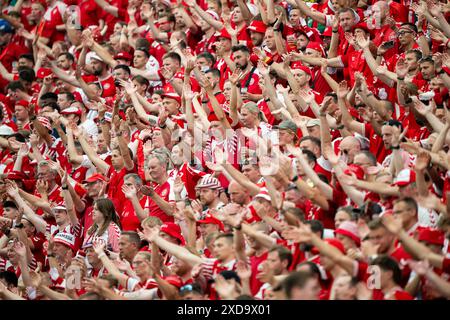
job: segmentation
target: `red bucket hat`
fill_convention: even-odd
[[[222,231],[224,230],[224,226],[222,222],[223,221],[221,221],[210,214],[208,214],[204,219],[200,220],[197,221],[198,224],[214,224],[218,225],[220,230]]]

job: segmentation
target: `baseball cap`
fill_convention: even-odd
[[[13,33],[14,30],[9,22],[3,19],[0,19],[0,32],[7,33]]]
[[[271,196],[270,196],[267,188],[261,188],[259,193],[253,197],[255,198],[254,199],[259,198],[266,199],[264,200],[271,201]]]
[[[71,234],[62,232],[58,233],[53,237],[53,242],[58,243],[65,245],[71,249],[74,250],[75,248],[75,236]]]
[[[18,106],[18,105],[22,106],[27,109],[29,108],[29,102],[25,100],[20,100],[16,102],[15,105]]]
[[[285,120],[275,127],[276,128],[282,130],[290,130],[294,133],[297,134],[297,129],[298,129],[296,125],[293,121],[289,120]]]
[[[267,27],[262,21],[255,20],[254,19],[248,27],[247,30],[259,33],[265,34]]]
[[[355,24],[353,27],[353,31],[357,29],[361,29],[365,31],[368,35],[369,33],[370,38],[374,37],[373,36],[372,31],[368,28],[367,23],[363,22],[362,22]]]
[[[126,60],[131,61],[133,60],[133,56],[128,52],[124,51],[117,53],[114,57],[115,60],[122,59]]]
[[[401,187],[407,186],[408,185],[416,181],[416,175],[414,171],[410,169],[404,169],[400,171],[394,181],[394,185]]]
[[[316,126],[320,126],[320,120],[318,119],[312,119],[308,120],[308,121],[306,125],[307,128],[310,128]]]
[[[325,57],[325,52],[323,47],[320,43],[316,42],[310,41],[306,47],[307,48],[315,50],[321,53],[322,57]]]
[[[12,128],[6,125],[1,125],[0,128],[0,136],[9,136],[14,135],[15,132],[14,131]]]
[[[225,230],[224,229],[224,226],[222,222],[223,221],[221,221],[210,214],[207,214],[202,220],[198,220],[197,223],[200,224],[214,224],[218,225],[221,231]]]
[[[75,107],[70,107],[65,109],[60,112],[61,114],[66,115],[73,114],[81,116],[82,112],[79,108]]]
[[[52,211],[60,210],[64,210],[67,211],[67,208],[65,206],[61,205],[58,205],[54,207],[53,206]]]
[[[350,238],[355,242],[357,246],[359,246],[361,241],[359,233],[358,228],[355,222],[349,221],[345,221],[340,224],[339,228],[335,230],[335,234],[340,234],[346,236]]]
[[[177,93],[173,92],[168,92],[161,95],[162,98],[167,98],[175,100],[180,104],[181,104],[181,98]]]
[[[217,33],[217,37],[220,38],[225,38],[231,40],[231,36],[230,35],[226,29],[227,28],[223,28],[220,32]]]
[[[323,31],[322,36],[327,37],[331,37],[332,35],[332,27],[330,27],[332,26],[328,27]]]
[[[107,181],[107,178],[102,175],[97,173],[92,175],[87,179],[82,182],[85,183],[90,183],[98,181]]]
[[[211,189],[222,189],[222,187],[218,179],[214,177],[210,176],[204,176],[199,182],[196,187],[196,189],[208,188]]]
[[[86,63],[91,63],[91,60],[94,59],[100,61],[100,62],[104,62],[103,59],[98,56],[96,52],[90,51],[92,52],[87,53],[86,58]]]
[[[181,229],[180,226],[174,223],[170,222],[166,222],[161,226],[160,231],[165,233],[179,240],[182,246],[183,245],[185,244],[185,240],[181,233]]]
[[[37,71],[37,78],[39,79],[43,79],[48,76],[52,74],[52,70],[49,68],[39,68]]]

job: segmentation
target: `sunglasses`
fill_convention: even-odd
[[[191,292],[195,289],[194,288],[192,284],[188,284],[180,288],[180,292]]]

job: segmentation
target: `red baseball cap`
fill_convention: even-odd
[[[163,98],[167,98],[176,100],[180,105],[181,103],[181,98],[173,89],[169,91],[162,94],[161,97]]]
[[[303,65],[304,64],[297,63],[293,63],[291,66],[292,69],[296,69],[301,70],[303,71],[311,77],[312,77],[312,73],[310,68]]]
[[[231,40],[231,36],[230,35],[226,29],[227,28],[223,28],[217,36],[219,38],[225,38]]]
[[[36,75],[38,79],[43,79],[48,76],[52,74],[52,70],[49,68],[39,68],[37,72],[37,75]]]
[[[264,34],[265,34],[266,30],[267,30],[267,26],[261,21],[255,20],[253,20],[246,30]]]
[[[395,179],[393,184],[397,186],[402,187],[406,186],[416,181],[416,175],[414,171],[410,169],[404,169],[400,171]]]
[[[85,183],[90,183],[98,181],[103,181],[107,182],[107,178],[102,175],[97,173],[92,175],[87,179],[82,182]]]
[[[131,61],[133,60],[133,56],[128,52],[124,51],[120,51],[122,52],[117,53],[114,57],[115,60],[122,59],[126,60]]]
[[[322,57],[325,57],[325,52],[323,47],[320,43],[316,42],[314,42],[310,41],[306,47],[307,48],[315,50],[321,53]]]
[[[160,231],[165,233],[179,240],[181,244],[181,245],[185,245],[185,240],[181,233],[181,229],[180,226],[174,223],[170,222],[166,222],[161,226]]]
[[[207,214],[205,218],[196,222],[199,224],[214,224],[218,225],[220,230],[222,231],[224,230],[224,226],[222,222],[223,221],[221,221],[210,214]]]
[[[332,27],[328,27],[323,31],[322,36],[327,37],[331,37],[332,35]]]
[[[444,243],[445,236],[443,232],[441,230],[429,228],[425,228],[421,227],[423,228],[418,228],[418,241],[424,241],[430,244],[432,244],[442,246]]]
[[[16,102],[16,106],[18,105],[22,106],[27,109],[28,109],[30,105],[28,101],[24,100],[20,100]]]

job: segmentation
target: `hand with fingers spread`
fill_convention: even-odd
[[[417,155],[415,165],[415,170],[420,172],[424,172],[429,166],[431,162],[431,157],[429,153],[427,152],[421,152]]]
[[[337,92],[338,98],[343,99],[345,99],[346,98],[349,91],[349,90],[348,86],[347,81],[344,80],[339,83],[338,91]]]

